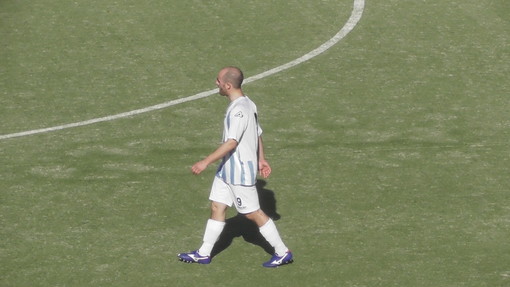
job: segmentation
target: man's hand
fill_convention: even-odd
[[[268,162],[264,159],[265,160],[259,160],[259,171],[260,175],[264,178],[268,178],[270,176],[271,172],[271,168]]]
[[[194,164],[191,169],[193,174],[197,175],[199,174],[208,167],[208,163],[203,160]]]

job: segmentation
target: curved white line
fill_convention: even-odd
[[[127,112],[79,122],[39,129],[3,135],[0,135],[0,140],[56,131],[70,128],[83,126],[101,122],[110,121],[131,116],[158,110],[183,103],[207,97],[217,93],[219,89],[213,89],[190,96],[156,105]],[[272,75],[288,69],[307,61],[321,54],[336,44],[348,34],[357,24],[362,16],[365,4],[365,0],[354,0],[353,9],[350,17],[346,23],[339,32],[323,44],[314,50],[292,61],[269,70],[245,79],[244,83],[249,83]]]

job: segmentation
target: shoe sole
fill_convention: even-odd
[[[281,263],[283,264],[272,266],[264,266],[263,264],[263,267],[270,268],[277,268],[281,266],[287,265],[292,263],[295,261],[292,259],[289,260],[284,262]]]
[[[192,264],[192,263],[203,264],[208,264],[211,262],[207,263],[198,262],[191,260],[186,260],[182,258],[178,258],[178,261],[185,263]]]

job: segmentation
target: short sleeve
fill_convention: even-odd
[[[229,122],[227,134],[227,139],[233,139],[239,142],[243,135],[247,127],[248,121],[248,117],[246,113],[247,112],[240,109],[235,109],[230,112],[228,122]]]

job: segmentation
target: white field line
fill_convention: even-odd
[[[194,95],[147,107],[122,113],[88,120],[51,127],[20,132],[2,135],[0,135],[0,140],[37,134],[94,124],[95,123],[110,121],[162,109],[183,103],[207,97],[217,93],[219,89],[212,89]],[[364,10],[365,4],[365,0],[354,0],[353,9],[350,17],[346,23],[337,34],[314,50],[292,61],[269,70],[245,79],[244,83],[248,83],[265,78],[305,62],[321,54],[336,44],[345,37],[348,33],[352,31],[361,18]]]

